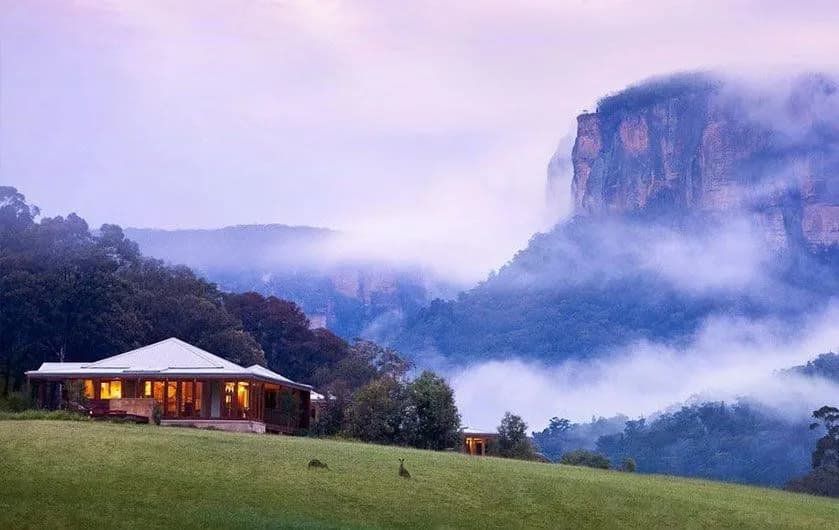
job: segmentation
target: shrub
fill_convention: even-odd
[[[161,406],[159,404],[155,404],[152,413],[152,418],[155,425],[160,425],[163,411]]]
[[[579,449],[563,454],[560,460],[560,464],[589,467],[603,469],[610,469],[610,463],[607,457],[599,453],[592,451],[583,449]]]
[[[833,467],[822,467],[811,470],[807,475],[789,481],[785,487],[786,490],[795,492],[839,498],[839,468]]]
[[[0,411],[15,412],[22,412],[34,408],[34,403],[32,399],[24,393],[16,392],[12,392],[5,398],[0,398]]]
[[[620,471],[627,472],[635,472],[637,467],[634,459],[630,458],[625,458],[621,463],[620,467]]]

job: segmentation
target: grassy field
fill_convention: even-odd
[[[839,501],[738,485],[606,471],[323,440],[91,422],[34,421],[1,421],[0,426],[0,528],[37,527],[158,527],[181,528],[204,527],[399,527],[590,528],[607,527],[664,528],[704,527],[770,528],[775,527],[830,528],[839,523]],[[315,457],[327,462],[331,470],[307,470],[307,460]],[[414,478],[403,480],[396,473],[402,456]]]

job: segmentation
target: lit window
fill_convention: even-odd
[[[93,380],[83,380],[83,394],[85,398],[90,399],[94,399],[94,384]]]
[[[249,400],[250,395],[249,390],[249,384],[246,382],[238,382],[238,404],[241,409],[247,410],[250,407]]]
[[[122,392],[122,382],[118,380],[111,381],[104,381],[100,382],[100,399],[117,399],[121,398]]]
[[[203,387],[203,382],[196,382],[195,386],[194,405],[194,414],[197,416],[201,416],[202,405]]]
[[[170,416],[176,415],[177,411],[177,381],[169,381],[166,387],[166,399],[164,405],[164,411],[165,415]]]
[[[143,396],[146,397],[151,397],[152,395],[152,382],[150,381],[145,381],[144,385],[144,389]]]
[[[188,417],[196,416],[196,411],[200,409],[200,407],[196,407],[196,397],[193,382],[189,381],[180,382],[181,386],[181,404],[180,415]]]

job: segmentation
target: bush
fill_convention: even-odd
[[[32,399],[24,393],[16,392],[12,392],[5,398],[0,398],[0,411],[15,412],[22,412],[34,408],[34,403]]]
[[[560,464],[589,467],[603,469],[610,469],[610,463],[607,457],[599,453],[593,451],[582,449],[576,450],[563,454],[560,460]]]
[[[157,402],[154,406],[152,413],[152,418],[155,425],[160,425],[163,411],[161,406]]]
[[[811,470],[807,475],[789,481],[785,487],[787,491],[839,498],[839,468],[833,467],[822,467]]]
[[[625,458],[621,463],[620,467],[620,471],[625,472],[635,472],[637,467],[634,459],[630,458]]]
[[[88,421],[89,417],[85,415],[65,410],[56,410],[52,411],[32,409],[19,412],[0,412],[0,421],[13,420],[49,420],[72,421]]]

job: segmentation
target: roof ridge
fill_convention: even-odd
[[[84,365],[85,368],[89,367],[93,367],[105,361],[109,361],[131,354],[150,348],[159,344],[173,340],[180,340],[174,337],[170,337],[145,346],[138,347],[131,350],[98,360]]]
[[[178,346],[192,354],[206,361],[215,365],[221,364],[216,367],[224,367],[223,363],[218,363],[218,359],[225,361],[222,357],[213,354],[196,346],[190,344],[178,338],[172,337]]]

